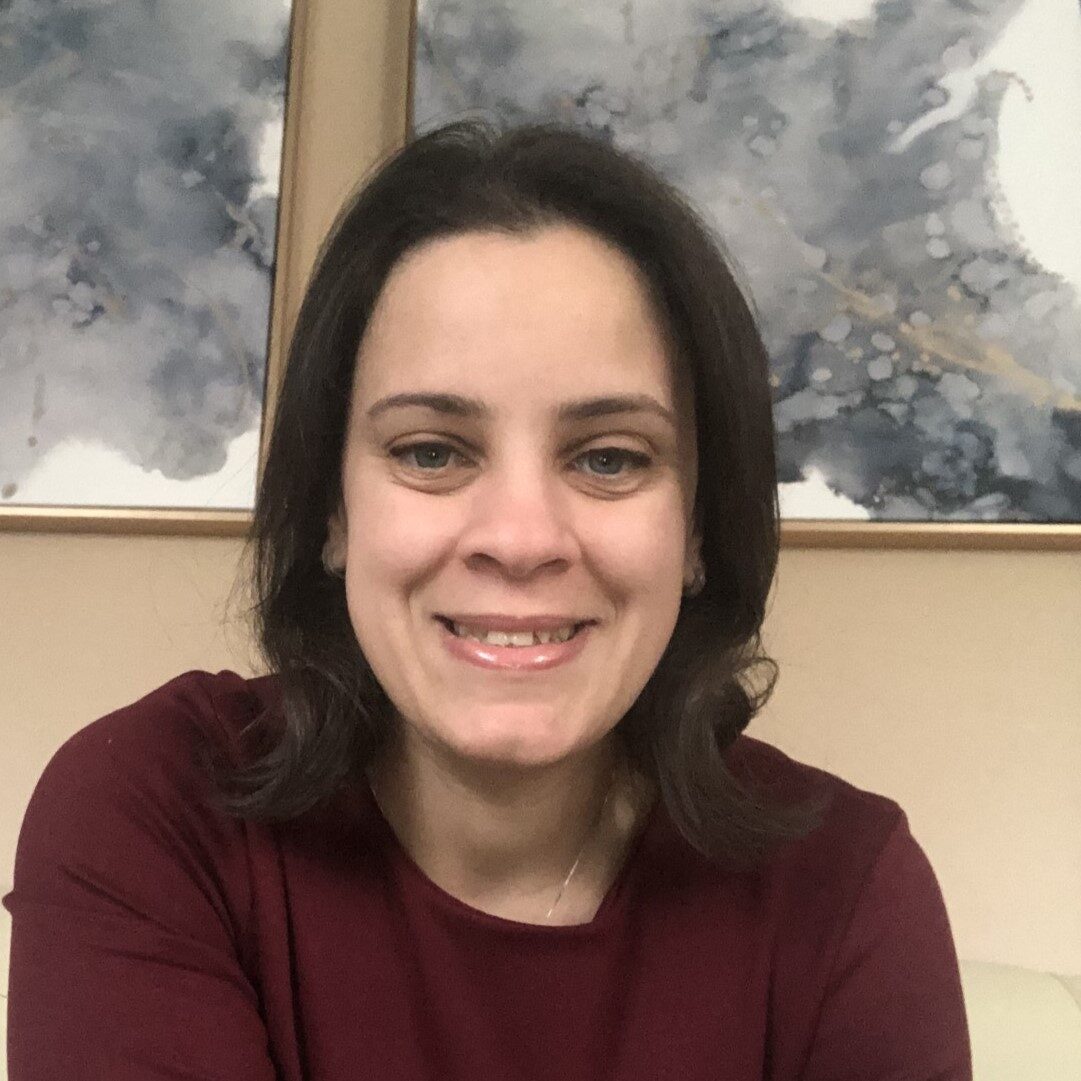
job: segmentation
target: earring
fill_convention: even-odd
[[[686,597],[692,597],[696,596],[701,592],[705,585],[706,579],[705,570],[700,561],[696,561],[693,570],[690,581],[685,581],[684,585],[683,594]]]
[[[332,560],[330,552],[331,546],[329,538],[322,548],[321,558],[322,564],[326,573],[330,576],[340,578],[344,578],[344,566],[337,566]]]

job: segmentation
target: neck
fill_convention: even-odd
[[[371,787],[387,821],[414,862],[437,886],[474,908],[507,918],[536,923],[584,923],[592,917],[614,879],[643,812],[641,787],[630,782],[612,738],[567,761],[539,767],[510,767],[465,761],[441,749],[404,736],[370,770]],[[577,859],[578,865],[561,897],[560,890]],[[559,903],[547,918],[558,895]]]

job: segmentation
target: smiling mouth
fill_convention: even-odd
[[[562,626],[539,629],[519,629],[511,631],[492,630],[480,625],[457,622],[445,617],[440,616],[436,619],[452,634],[458,638],[473,640],[492,646],[522,648],[540,645],[559,644],[569,641],[592,621],[585,621],[568,623]]]

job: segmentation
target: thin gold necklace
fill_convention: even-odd
[[[570,868],[562,882],[555,898],[545,917],[545,922],[550,921],[551,917],[578,868],[589,844],[603,819],[604,813],[610,801],[615,779],[615,769],[613,768],[607,786],[604,799],[584,838],[576,856]],[[389,822],[383,809],[381,801],[375,791],[374,785],[369,776],[368,781],[368,787],[376,806],[384,820]]]
[[[604,799],[584,838],[576,857],[563,881],[551,906],[544,917],[546,922],[550,920],[566,889],[577,870],[587,847],[599,827],[610,799],[614,783],[614,770],[609,779]]]

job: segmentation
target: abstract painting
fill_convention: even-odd
[[[290,0],[138,0],[12,0],[0,4],[0,508],[252,508],[266,371],[290,20]]]
[[[760,316],[772,363],[783,516],[788,519],[1071,524],[1081,522],[1081,153],[1081,13],[1075,0],[678,0],[418,0],[413,71],[413,124],[420,129],[466,114],[511,123],[546,120],[583,127],[653,163],[685,192],[719,233]]]

